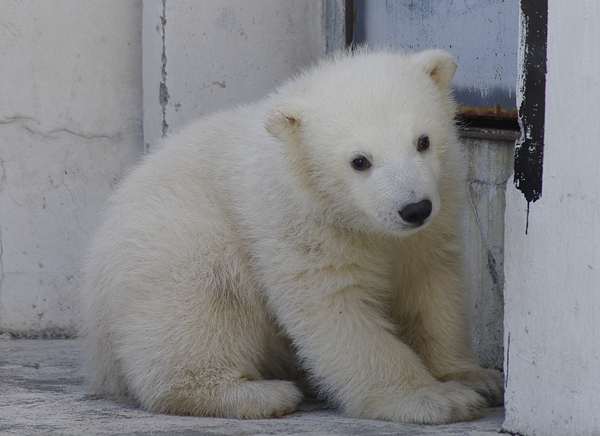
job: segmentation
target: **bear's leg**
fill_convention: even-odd
[[[159,349],[138,339],[135,345],[126,343],[124,347],[128,355],[120,354],[130,393],[145,409],[156,413],[253,419],[275,417],[292,412],[303,397],[300,390],[292,381],[266,380],[261,370],[260,344],[247,334],[240,334],[237,341],[235,337],[235,325],[220,325],[229,335],[216,334],[210,338],[215,342],[193,340],[194,332],[189,332],[193,337],[182,336],[158,339],[163,341]],[[202,333],[211,335],[210,330]]]
[[[285,377],[287,366],[285,343],[268,314],[260,297],[255,291],[242,263],[237,262],[237,275],[229,272],[234,270],[234,255],[226,258],[229,262],[219,260],[219,269],[204,270],[201,275],[185,275],[186,268],[175,274],[179,281],[169,279],[161,283],[149,282],[143,294],[145,298],[142,302],[136,299],[133,307],[124,310],[128,315],[120,318],[117,325],[111,326],[119,332],[117,358],[122,366],[129,393],[146,409],[154,412],[186,415],[247,418],[264,418],[278,416],[293,411],[302,397],[300,390],[291,381],[267,380],[271,375]]]
[[[457,381],[473,389],[483,396],[490,406],[502,405],[503,401],[503,377],[498,371],[481,368],[476,362],[471,349],[468,318],[467,302],[461,275],[456,272],[461,270],[454,262],[461,257],[458,253],[455,258],[447,262],[437,259],[420,265],[418,269],[419,273],[410,278],[404,278],[403,290],[393,303],[393,316],[399,327],[400,337],[420,356],[431,373],[440,381]]]
[[[302,398],[302,394],[293,382],[287,381],[252,379],[247,376],[231,372],[222,374],[220,380],[212,380],[208,383],[200,379],[189,380],[189,386],[182,386],[177,382],[178,387],[170,389],[168,392],[156,399],[147,409],[159,413],[168,413],[184,415],[205,416],[245,419],[256,419],[278,417],[293,412]]]
[[[394,327],[380,311],[375,299],[369,297],[370,289],[355,287],[347,287],[334,294],[308,297],[304,292],[297,288],[284,297],[287,304],[278,304],[279,295],[273,295],[271,300],[279,318],[292,338],[302,362],[324,392],[348,414],[356,417],[404,422],[437,424],[474,419],[481,416],[485,401],[483,397],[463,384],[452,381],[444,383],[437,380],[430,374],[416,354],[393,333]]]

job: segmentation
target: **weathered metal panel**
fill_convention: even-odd
[[[453,53],[457,60],[458,68],[453,83],[460,106],[471,108],[516,109],[515,89],[517,74],[517,61],[519,0],[511,0],[355,0],[357,19],[354,37],[355,44],[367,43],[371,46],[401,48],[414,51],[430,48],[443,48]],[[516,117],[516,110],[508,115]]]

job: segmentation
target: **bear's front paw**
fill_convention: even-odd
[[[459,382],[440,382],[436,382],[422,386],[401,389],[401,391],[391,395],[383,394],[366,399],[358,408],[348,410],[349,414],[361,418],[389,420],[404,423],[431,424],[443,424],[476,419],[482,417],[486,402],[484,398],[472,389]]]
[[[407,396],[405,400],[409,404],[405,409],[411,413],[404,421],[414,422],[428,424],[440,424],[461,421],[467,421],[479,418],[483,416],[483,410],[485,406],[485,399],[475,391],[459,383],[453,382],[439,383],[417,389],[412,396]]]
[[[302,398],[302,394],[293,382],[274,380],[268,380],[264,381],[256,381],[246,382],[242,389],[231,390],[230,395],[238,397],[232,402],[236,403],[237,408],[232,414],[233,417],[245,419],[276,418],[291,413],[295,410]]]
[[[476,369],[452,373],[440,377],[440,381],[457,381],[473,389],[485,398],[488,406],[498,406],[503,404],[504,384],[502,374],[498,371],[490,369],[480,368]]]

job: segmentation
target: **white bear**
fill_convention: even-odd
[[[416,423],[442,423],[479,418],[485,406],[502,403],[503,385],[500,373],[477,366],[470,348],[463,268],[463,216],[466,205],[464,167],[455,129],[455,106],[448,86],[456,67],[451,55],[439,50],[410,54],[362,51],[338,55],[303,73],[260,102],[204,118],[170,138],[130,173],[112,198],[106,218],[93,241],[86,261],[82,291],[84,333],[88,340],[87,383],[96,394],[132,398],[149,411],[188,415],[249,418],[275,417],[293,411],[303,397],[297,379],[303,373],[321,397],[333,402],[348,416]]]

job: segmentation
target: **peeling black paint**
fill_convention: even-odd
[[[548,7],[547,0],[521,0],[521,13],[524,35],[522,74],[521,88],[522,100],[518,109],[521,138],[516,142],[514,168],[514,184],[524,195],[528,203],[526,234],[528,229],[529,207],[531,203],[537,201],[542,195],[543,158],[545,111],[546,63],[547,41],[547,25]]]

